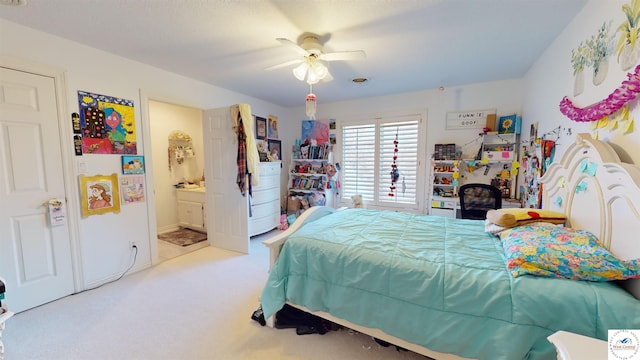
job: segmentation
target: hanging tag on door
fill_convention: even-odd
[[[48,208],[49,218],[51,226],[58,226],[66,224],[66,210],[65,206],[64,199],[51,199],[46,203]]]

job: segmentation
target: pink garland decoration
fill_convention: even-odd
[[[587,122],[596,121],[614,113],[631,100],[635,99],[640,92],[640,65],[638,65],[633,73],[627,73],[628,80],[623,81],[621,86],[607,97],[599,102],[585,108],[579,108],[573,105],[570,99],[565,95],[559,105],[560,111],[570,119],[579,122]]]

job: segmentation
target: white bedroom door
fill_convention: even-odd
[[[209,242],[213,246],[246,254],[249,253],[250,238],[248,232],[248,199],[242,196],[236,183],[237,173],[237,142],[232,127],[230,108],[225,108],[205,110],[203,116],[203,131],[206,166],[205,164],[206,192],[207,230]]]
[[[48,219],[48,207],[42,204],[51,199],[66,199],[57,106],[57,96],[54,78],[0,67],[0,119],[0,275],[7,283],[5,304],[14,312],[19,312],[71,294],[74,289],[69,229],[67,224],[50,226]]]

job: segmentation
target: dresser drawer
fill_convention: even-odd
[[[261,174],[259,178],[259,183],[257,186],[253,186],[252,189],[258,190],[279,188],[280,184],[280,176],[278,175],[265,175]]]
[[[251,220],[250,219],[248,228],[249,236],[253,236],[267,232],[279,226],[279,219],[280,218],[276,219],[272,216],[268,216],[260,218]]]
[[[251,203],[253,205],[257,205],[276,200],[279,200],[280,196],[279,189],[270,188],[268,189],[256,189],[254,188],[252,192]]]
[[[278,175],[280,174],[281,162],[261,162],[259,166],[259,175],[261,176]]]
[[[280,202],[276,200],[264,204],[252,206],[252,215],[249,219],[249,235],[251,236],[268,231],[278,226],[280,221]]]
[[[279,200],[274,200],[269,202],[261,204],[256,204],[252,205],[251,210],[251,218],[258,218],[266,216],[271,215],[275,217],[278,217],[280,213],[280,204]]]

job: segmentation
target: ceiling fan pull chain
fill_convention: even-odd
[[[309,86],[310,87],[310,91],[308,95],[306,97],[306,114],[309,120],[315,120],[316,110],[316,96],[313,92],[311,83]]]

